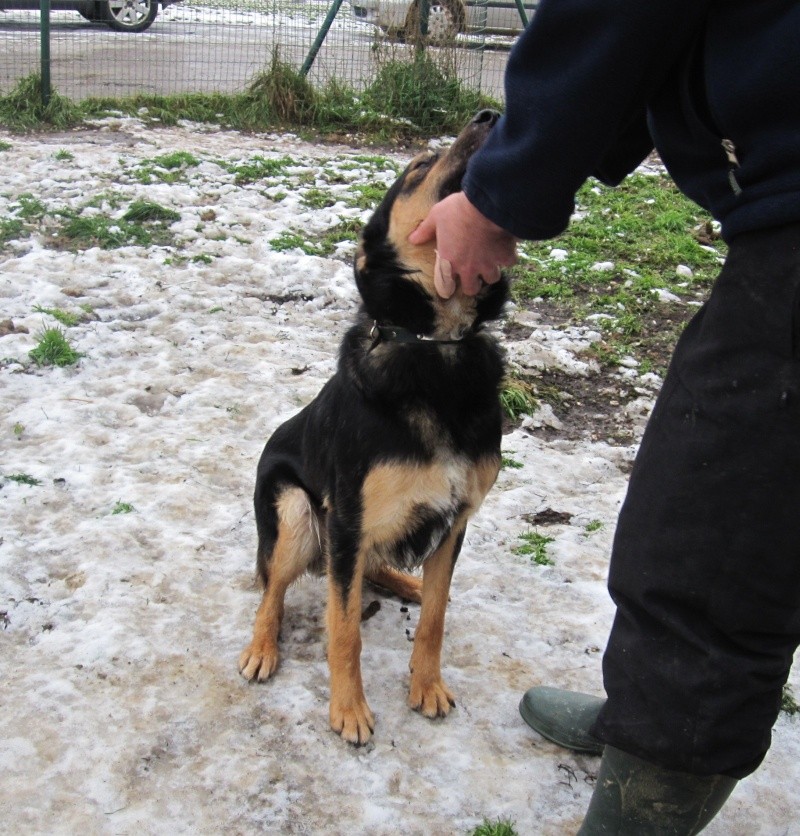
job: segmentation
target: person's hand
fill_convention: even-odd
[[[476,295],[484,282],[490,284],[499,281],[501,267],[513,265],[516,261],[516,239],[509,233],[482,215],[462,192],[457,192],[434,205],[425,219],[409,236],[409,243],[420,245],[435,239],[437,252],[434,277],[437,293],[444,298],[452,296],[459,282],[464,293],[469,296]]]

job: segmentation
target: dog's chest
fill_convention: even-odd
[[[488,456],[476,462],[460,457],[435,460],[426,464],[398,462],[378,464],[370,471],[364,482],[362,492],[362,543],[382,558],[406,567],[417,566],[433,553],[452,529],[457,519],[470,516],[476,511],[497,476],[499,465],[498,457]]]

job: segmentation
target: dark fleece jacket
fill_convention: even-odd
[[[463,189],[482,213],[521,239],[546,239],[565,230],[573,209],[576,190],[592,174],[608,184],[618,184],[655,146],[680,189],[720,221],[727,241],[739,233],[800,221],[800,3],[795,0],[542,0],[530,25],[511,52],[506,77],[506,111],[480,152],[472,159]]]

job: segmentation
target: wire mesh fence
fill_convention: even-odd
[[[136,94],[227,93],[241,92],[268,67],[277,49],[280,60],[304,73],[314,86],[324,86],[333,79],[357,91],[369,85],[388,61],[410,59],[422,47],[468,88],[502,101],[502,79],[509,49],[535,5],[531,0],[495,0],[200,0],[173,0],[162,6],[155,0],[50,0],[48,70],[53,89],[74,101],[100,96],[127,96]],[[38,0],[0,0],[0,67],[0,94],[9,92],[22,78],[41,71],[41,17]]]

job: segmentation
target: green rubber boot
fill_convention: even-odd
[[[526,691],[520,703],[519,710],[526,723],[542,736],[558,745],[580,753],[599,755],[603,754],[604,744],[592,737],[589,731],[606,700],[591,695],[543,686],[538,686]]]
[[[611,746],[606,745],[594,792],[584,821],[579,831],[579,836],[598,836],[603,833],[618,836],[692,836],[702,831],[721,809],[737,783],[736,779],[720,775],[702,776],[664,769]]]

